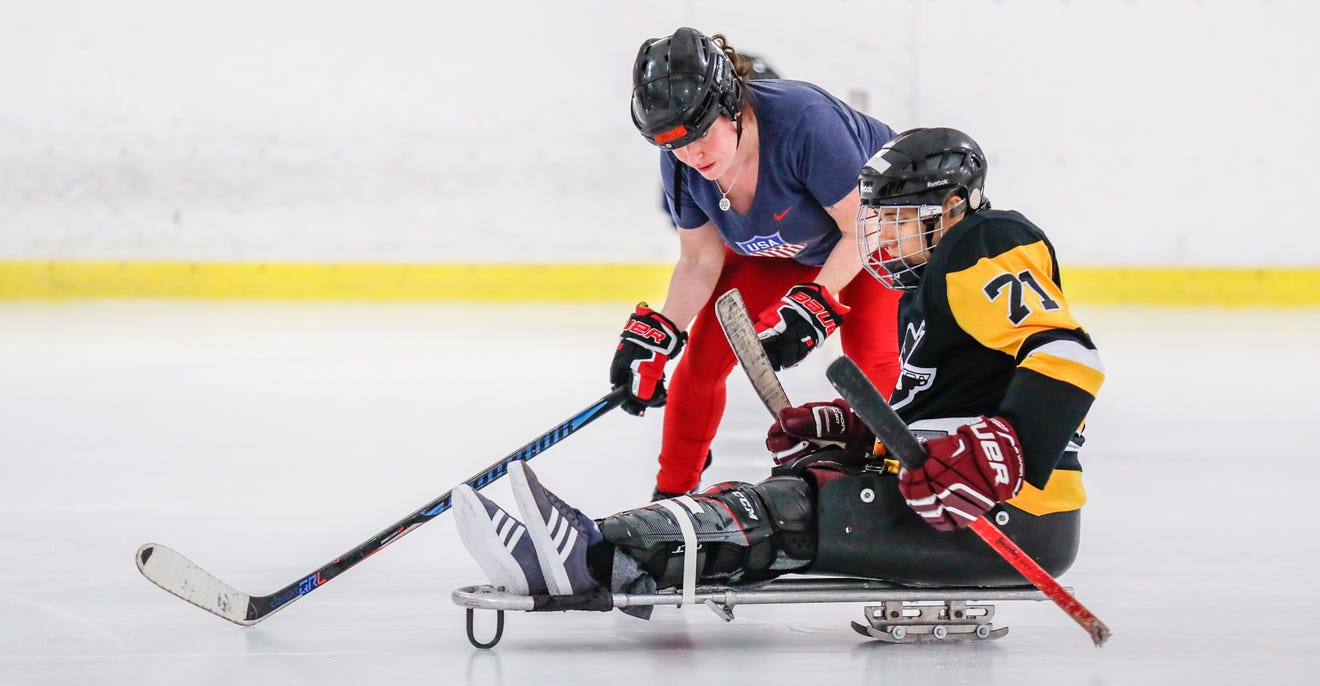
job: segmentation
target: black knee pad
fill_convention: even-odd
[[[804,561],[811,561],[816,553],[816,521],[814,495],[811,488],[803,478],[788,476],[773,476],[751,487],[761,498],[772,520],[779,549],[790,557]]]
[[[725,482],[696,495],[675,498],[665,502],[676,504],[690,520],[698,540],[697,559],[698,575],[704,581],[726,581],[734,583],[772,578],[786,570],[805,566],[810,559],[809,552],[814,550],[814,519],[809,487],[800,479],[785,477],[754,485],[738,482]],[[646,507],[617,514],[600,521],[604,538],[635,559],[662,586],[681,583],[685,549],[682,529],[672,510],[656,502]]]

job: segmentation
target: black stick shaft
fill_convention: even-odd
[[[919,468],[925,460],[926,452],[911,431],[853,360],[842,356],[830,364],[826,373],[827,377],[863,421],[874,431],[889,455],[900,461],[909,470]]]

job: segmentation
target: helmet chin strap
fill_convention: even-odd
[[[966,214],[968,206],[966,198],[958,200],[960,201],[948,210],[948,215],[952,218],[962,217]]]
[[[958,203],[939,215],[927,220],[922,221],[926,230],[922,234],[923,241],[928,252],[934,249],[934,236],[937,229],[943,228],[945,213],[950,218],[958,218],[964,216],[967,211],[967,203],[966,199],[960,199]]]

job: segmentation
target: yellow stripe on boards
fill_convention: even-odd
[[[565,301],[663,301],[671,263],[595,264],[373,264],[180,262],[174,261],[0,261],[0,300],[44,300],[106,298],[346,300]],[[1143,268],[1063,267],[1064,291],[1069,302],[1103,305],[1270,307],[1320,307],[1320,268]]]
[[[1143,267],[1137,268],[1061,267],[1063,289],[1070,302],[1100,305],[1136,304],[1159,306],[1281,307],[1320,307],[1320,268],[1177,268]]]
[[[502,301],[551,301],[562,302],[663,300],[672,265],[640,264],[362,264],[154,262],[0,262],[0,299],[160,298],[203,299]]]

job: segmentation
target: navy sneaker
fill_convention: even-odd
[[[550,594],[557,595],[584,593],[600,586],[588,571],[586,550],[589,545],[604,540],[600,530],[593,520],[560,499],[541,485],[532,470],[522,461],[511,463],[508,470],[516,503],[525,521]]]
[[[492,584],[519,595],[544,595],[548,590],[537,557],[536,551],[524,525],[492,501],[482,496],[469,486],[461,485],[454,489],[452,499],[455,520],[460,538],[470,554],[486,574]]]

